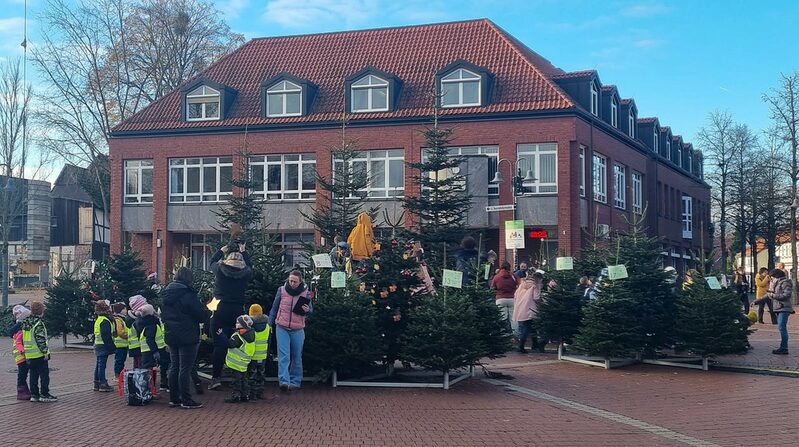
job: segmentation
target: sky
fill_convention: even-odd
[[[490,0],[404,0],[212,0],[233,30],[251,38],[410,25],[480,18],[488,18],[564,71],[596,69],[603,84],[615,84],[623,98],[634,98],[641,117],[654,116],[687,142],[695,142],[697,133],[713,111],[729,111],[736,121],[760,132],[769,126],[769,112],[762,100],[762,94],[778,86],[780,73],[799,72],[796,25],[799,20],[799,3],[794,0],[742,1],[738,0],[689,1]],[[0,0],[0,58],[22,56],[24,0]],[[46,0],[28,0],[28,41],[35,46],[38,31],[36,16],[46,4]],[[31,70],[32,82],[36,88],[36,74]]]

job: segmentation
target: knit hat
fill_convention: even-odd
[[[42,316],[44,312],[45,308],[44,304],[40,301],[32,301],[30,305],[30,310],[32,315],[37,316]]]
[[[252,318],[248,315],[242,315],[237,318],[236,323],[236,327],[239,328],[244,329],[248,329],[252,327],[253,322]]]
[[[155,310],[153,306],[149,304],[143,304],[138,308],[137,313],[142,316],[153,315],[155,314]]]
[[[258,316],[263,315],[263,310],[261,305],[257,304],[252,304],[249,309],[248,314],[251,316]]]
[[[232,267],[240,269],[244,269],[246,266],[243,255],[239,252],[232,252],[227,254],[226,259],[222,263]]]
[[[111,305],[111,307],[112,311],[116,314],[121,314],[126,308],[125,304],[122,302],[116,302]]]
[[[95,301],[95,313],[100,314],[102,314],[109,313],[111,309],[105,300]]]
[[[135,295],[129,299],[129,305],[131,310],[134,311],[138,311],[142,306],[147,304],[147,302],[146,298],[141,295]]]
[[[15,305],[12,310],[13,316],[16,322],[22,321],[31,315],[31,310],[21,305]]]

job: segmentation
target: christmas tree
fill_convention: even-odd
[[[478,335],[479,342],[477,351],[474,355],[478,358],[488,358],[492,359],[501,357],[512,348],[512,335],[495,302],[495,292],[478,283],[464,288],[461,292],[456,292],[464,295],[470,300],[476,321],[474,330]]]
[[[704,277],[699,272],[694,272],[679,294],[676,301],[677,315],[675,327],[676,349],[687,351],[693,354],[703,356],[711,356],[746,352],[748,346],[749,322],[746,316],[742,314],[738,297],[728,289],[711,290]]]
[[[617,357],[633,357],[639,352],[644,344],[644,330],[638,318],[638,311],[636,298],[624,283],[626,279],[602,281],[596,294],[596,298],[588,303],[583,309],[583,316],[581,328],[574,338],[574,346],[577,350],[606,358]]]
[[[112,302],[126,302],[133,295],[142,295],[152,304],[157,307],[158,305],[157,293],[149,287],[146,273],[143,267],[144,261],[139,257],[138,253],[129,249],[114,255],[97,264],[90,286],[90,293],[93,299],[104,299]]]
[[[90,303],[89,295],[86,284],[67,273],[62,273],[51,286],[46,289],[47,311],[43,316],[48,330],[48,334],[52,336],[72,334],[88,340],[93,333],[93,308]]]

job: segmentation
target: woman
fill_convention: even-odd
[[[794,313],[792,303],[792,283],[786,276],[784,271],[779,269],[775,269],[771,271],[772,283],[772,291],[768,295],[772,302],[774,311],[777,315],[777,324],[781,339],[779,348],[772,351],[773,354],[782,355],[788,355],[788,338],[787,323],[789,315]]]
[[[491,286],[495,291],[495,300],[496,304],[500,309],[503,319],[508,320],[512,332],[516,335],[518,331],[516,321],[512,318],[514,310],[514,297],[517,284],[516,279],[511,270],[510,264],[506,261],[502,263],[500,269],[491,282]]]
[[[205,322],[209,312],[201,303],[197,293],[192,289],[193,277],[192,271],[185,267],[180,267],[175,274],[174,281],[161,291],[162,305],[162,311],[161,315],[165,329],[165,341],[169,349],[171,364],[168,375],[170,398],[170,406],[180,406],[187,409],[202,408],[201,404],[192,399],[190,390],[192,372],[195,362],[199,343],[200,323]]]
[[[733,282],[734,289],[738,295],[741,301],[744,308],[744,314],[748,314],[750,309],[750,305],[748,293],[749,289],[749,282],[747,277],[745,274],[743,267],[738,267],[735,271]]]
[[[533,348],[537,348],[536,338],[533,332],[532,325],[532,321],[537,311],[540,300],[543,276],[538,270],[533,273],[526,273],[515,292],[513,318],[517,323],[519,330],[519,334],[518,352],[522,353],[526,353],[525,344],[528,336],[533,334]]]
[[[770,286],[771,278],[768,273],[768,269],[765,267],[759,269],[758,275],[755,276],[754,280],[756,287],[756,294],[754,303],[758,306],[758,321],[760,324],[764,324],[763,318],[764,312],[764,307],[768,305],[769,313],[771,317],[772,324],[777,324],[777,317],[773,309],[773,305],[771,299],[767,295]]]
[[[278,378],[281,391],[295,390],[300,388],[303,374],[302,359],[302,353],[304,338],[305,317],[312,312],[313,308],[310,298],[310,294],[302,278],[301,271],[293,270],[290,274],[285,284],[278,289],[269,316],[269,323],[275,325],[277,339],[278,357]]]

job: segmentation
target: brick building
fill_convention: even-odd
[[[116,127],[110,141],[112,181],[112,252],[128,241],[162,275],[180,255],[191,258],[195,265],[204,265],[219,237],[213,229],[219,204],[232,189],[226,181],[235,170],[237,149],[245,144],[253,154],[253,173],[264,181],[258,193],[264,195],[267,219],[288,248],[315,235],[296,210],[313,206],[318,197],[313,173],[329,176],[333,163],[329,149],[341,141],[341,121],[344,111],[349,121],[346,137],[357,140],[364,157],[354,161],[375,178],[367,192],[374,204],[396,215],[402,210],[398,197],[416,193],[406,163],[420,161],[425,147],[420,131],[430,123],[433,112],[432,91],[440,92],[441,123],[455,128],[451,151],[470,156],[468,187],[475,200],[467,224],[483,235],[484,246],[505,254],[503,220],[524,219],[527,230],[543,230],[520,251],[520,258],[553,258],[557,253],[578,254],[588,232],[624,229],[635,214],[645,215],[651,233],[663,236],[667,262],[683,270],[691,251],[710,246],[709,219],[709,188],[702,178],[702,155],[654,118],[639,118],[634,100],[622,97],[615,86],[602,84],[596,71],[564,72],[488,20],[483,20],[310,35],[254,39]],[[514,198],[509,177],[530,170],[535,178]],[[514,203],[517,210],[487,213],[484,206]],[[498,168],[506,182],[490,183]]]

